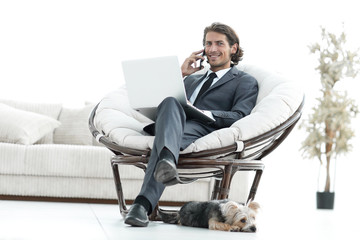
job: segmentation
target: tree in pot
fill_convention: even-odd
[[[335,159],[341,154],[345,154],[351,150],[351,145],[348,141],[355,135],[350,126],[352,118],[356,116],[358,112],[358,108],[353,99],[349,98],[346,91],[341,91],[336,88],[338,82],[343,79],[350,78],[355,78],[359,72],[360,61],[358,51],[350,51],[345,49],[346,45],[346,35],[344,31],[338,36],[327,31],[323,26],[321,30],[322,41],[309,46],[311,53],[319,55],[319,65],[315,68],[320,74],[322,96],[316,99],[317,102],[307,120],[302,123],[301,127],[306,129],[308,135],[302,143],[303,156],[307,158],[320,160],[319,182],[317,196],[317,207],[320,209],[333,209],[334,200],[334,196]]]

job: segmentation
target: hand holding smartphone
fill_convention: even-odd
[[[187,57],[181,67],[182,76],[185,77],[190,75],[202,69],[203,69],[202,63],[204,62],[203,58],[206,58],[205,49],[203,49],[201,50],[193,52],[188,58]],[[200,60],[200,64],[198,67],[197,64],[198,60]]]
[[[200,59],[199,69],[202,69],[204,66],[202,64],[204,60],[202,59]],[[206,60],[206,56],[205,49],[204,49],[201,56],[203,56]]]

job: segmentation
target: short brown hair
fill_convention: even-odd
[[[226,25],[221,23],[215,22],[209,26],[204,29],[203,44],[205,47],[206,35],[209,32],[215,32],[223,34],[227,37],[228,42],[230,46],[232,46],[236,43],[238,44],[238,48],[236,52],[236,53],[231,56],[231,60],[235,66],[236,65],[237,65],[240,60],[241,62],[243,54],[243,50],[240,46],[239,38],[234,30],[230,27]]]

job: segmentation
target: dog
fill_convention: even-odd
[[[248,204],[244,205],[228,200],[211,200],[213,201],[201,202],[197,202],[195,201],[189,202],[182,206],[179,212],[170,214],[161,213],[162,222],[194,227],[207,228],[211,230],[215,230],[235,232],[256,232],[257,229],[255,219],[260,205],[255,202],[249,202]]]

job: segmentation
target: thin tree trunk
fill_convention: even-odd
[[[325,188],[325,192],[330,192],[331,180],[330,172],[331,152],[333,145],[333,141],[334,135],[335,137],[334,131],[331,130],[329,121],[326,121],[326,125],[325,129],[327,138],[326,149],[325,148],[326,160],[326,179]]]
[[[326,179],[325,188],[325,192],[330,192],[331,181],[330,172],[330,157],[329,155],[326,159]]]

